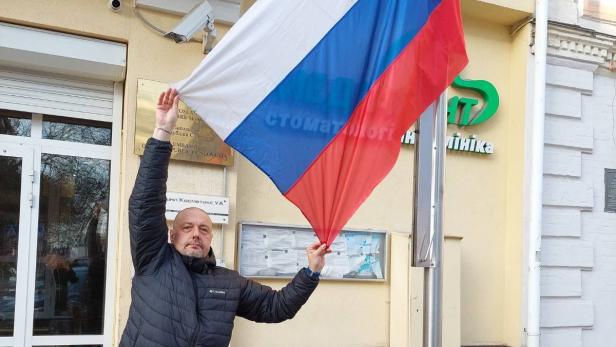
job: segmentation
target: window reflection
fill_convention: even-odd
[[[69,118],[63,117],[43,116],[43,139],[49,139],[74,142],[111,146],[111,135],[112,134],[111,123]]]
[[[13,157],[0,157],[0,196],[4,197],[0,201],[0,336],[12,336],[14,325],[15,297],[17,270],[17,255],[20,207],[21,169],[21,159]]]
[[[103,334],[103,319],[107,239],[109,176],[110,162],[106,160],[47,154],[43,154],[41,161],[41,182],[35,299],[34,335],[85,334]]]
[[[27,137],[31,136],[31,116],[30,114],[14,111],[0,110],[0,134],[6,135],[23,136]]]

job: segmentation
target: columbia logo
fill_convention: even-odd
[[[212,294],[226,294],[226,292],[222,290],[209,289],[209,293]]]

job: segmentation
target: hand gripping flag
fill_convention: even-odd
[[[301,210],[322,242],[331,244],[348,220],[395,164],[401,147],[401,137],[425,110],[446,88],[467,63],[458,0],[259,0],[232,28],[189,77],[175,85],[183,101],[210,125],[225,142],[241,153],[270,177],[280,191]]]

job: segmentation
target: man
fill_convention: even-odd
[[[278,292],[240,276],[237,272],[216,266],[214,254],[211,248],[212,234],[212,221],[205,212],[197,208],[184,209],[177,215],[169,235],[171,241],[169,245],[165,215],[167,169],[172,147],[168,140],[177,120],[178,97],[176,90],[168,90],[160,95],[156,111],[156,128],[152,138],[148,140],[129,202],[129,224],[132,259],[135,270],[132,287],[132,300],[128,321],[121,340],[120,346],[228,346],[236,315],[258,322],[273,323],[292,318],[307,300],[319,282],[319,273],[324,265],[324,255],[332,251],[316,242],[307,248],[309,267],[302,269],[286,287]]]

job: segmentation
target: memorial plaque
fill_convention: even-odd
[[[173,146],[171,159],[227,166],[233,165],[233,152],[203,120],[186,105],[180,101],[178,112],[178,121],[170,140]],[[139,155],[143,154],[146,141],[151,137],[155,126],[155,108],[159,95],[168,88],[167,84],[151,80],[138,79],[137,102],[134,153]]]
[[[609,212],[616,213],[616,169],[605,169],[605,212]]]

